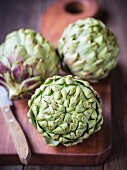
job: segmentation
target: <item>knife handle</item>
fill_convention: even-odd
[[[30,160],[31,156],[31,153],[28,143],[21,127],[14,116],[11,110],[10,106],[4,106],[6,107],[2,107],[1,110],[2,113],[4,118],[5,118],[6,123],[8,126],[11,136],[17,152],[22,163],[26,165],[27,165]]]

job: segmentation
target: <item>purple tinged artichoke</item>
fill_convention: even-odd
[[[33,30],[29,29],[21,29],[17,31],[15,31],[7,35],[5,41],[0,47],[0,84],[4,86],[8,89],[10,99],[18,99],[28,97],[32,95],[35,89],[41,85],[42,83],[47,77],[55,75],[58,71],[58,67],[59,59],[54,48],[52,44],[42,37],[41,34],[37,33]]]

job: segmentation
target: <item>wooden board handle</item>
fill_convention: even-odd
[[[25,136],[21,127],[14,116],[11,110],[10,106],[4,106],[6,107],[2,107],[1,110],[2,113],[8,127],[14,144],[17,152],[22,163],[26,165],[27,165],[30,160],[31,156],[31,152]]]
[[[98,14],[100,7],[98,0],[58,0],[50,6],[46,11],[44,15],[43,14],[40,23],[41,21],[41,29],[40,27],[43,36],[48,40],[53,43],[55,47],[57,47],[58,41],[62,34],[64,30],[69,24],[74,22],[79,19],[84,19],[90,17],[94,17]]]

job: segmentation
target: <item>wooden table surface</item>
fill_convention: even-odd
[[[0,166],[0,170],[60,170],[104,170],[127,170],[127,21],[126,23],[127,17],[127,1],[113,0],[100,0],[100,3],[103,10],[102,17],[111,30],[115,33],[118,39],[120,46],[121,51],[120,52],[118,65],[116,69],[112,73],[112,115],[113,137],[113,143],[112,150],[110,156],[107,161],[103,164],[96,166],[92,166],[88,167],[84,166],[51,166],[47,165],[39,166],[24,166],[20,165],[20,166],[15,165],[11,166]],[[6,34],[14,30],[16,30],[22,27],[25,28],[32,28],[39,32],[40,28],[40,18],[48,6],[56,0],[21,0],[23,1],[15,0],[1,0],[0,3],[0,44],[4,39]],[[0,131],[2,134],[2,128]]]

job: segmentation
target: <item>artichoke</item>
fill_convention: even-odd
[[[40,86],[35,92],[32,96],[28,103],[30,108],[28,112],[29,121],[37,128],[38,132],[42,133],[46,143],[52,145],[50,146],[55,146],[61,143],[66,146],[75,145],[82,142],[84,138],[85,139],[89,137],[89,135],[99,130],[100,130],[101,126],[103,122],[102,111],[100,101],[98,94],[90,85],[87,81],[80,80],[70,75],[62,77],[60,76],[54,76],[46,80],[45,83]]]
[[[15,99],[27,97],[31,96],[36,88],[40,86],[42,83],[47,77],[55,75],[57,72],[57,67],[59,60],[55,50],[52,44],[50,43],[45,39],[38,33],[37,34],[34,30],[28,29],[21,29],[17,31],[15,31],[7,35],[5,41],[0,47],[0,84],[1,84],[6,87],[9,91],[9,95],[10,99]]]
[[[119,51],[119,47],[117,43],[116,39],[114,35],[104,24],[104,23],[99,20],[92,18],[88,18],[84,20],[79,20],[74,23],[70,24],[65,30],[62,35],[58,43],[58,51],[62,60],[64,68],[68,68],[72,74],[78,76],[83,79],[90,81],[96,82],[100,79],[105,78],[109,73],[116,65]]]

